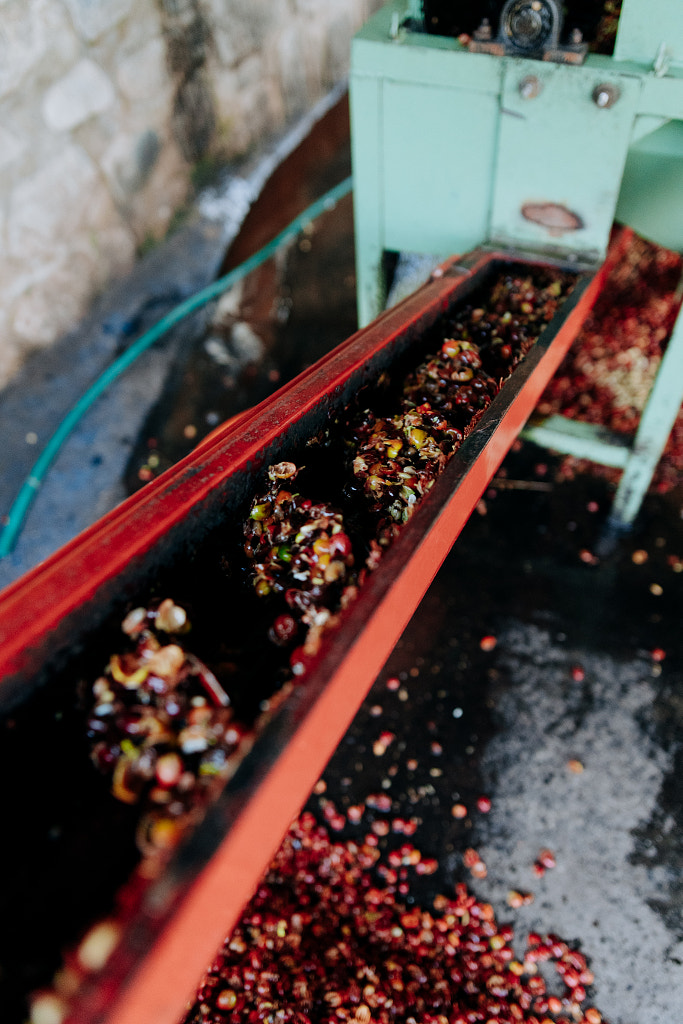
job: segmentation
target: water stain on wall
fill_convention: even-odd
[[[173,132],[183,154],[188,161],[193,162],[205,155],[211,144],[216,127],[216,119],[213,100],[206,69],[207,57],[213,46],[213,38],[210,26],[203,14],[198,0],[157,0],[161,16],[161,26],[166,45],[166,58],[169,72],[175,83],[175,92],[173,106]]]

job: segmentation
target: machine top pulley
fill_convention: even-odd
[[[563,19],[561,10],[556,0],[507,0],[501,11],[497,38],[493,38],[490,22],[485,18],[468,44],[470,52],[489,53],[501,56],[506,55],[573,63],[582,63],[588,51],[588,46],[584,43],[581,29],[573,28],[568,45],[561,45],[560,41]]]
[[[486,52],[498,55],[522,56],[561,62],[581,63],[589,49],[605,49],[603,36],[609,36],[613,45],[619,4],[610,5],[607,17],[599,4],[584,0],[574,0],[566,5],[554,0],[477,0],[467,3],[450,0],[422,0],[421,8],[423,29],[432,34],[470,37],[469,48],[474,52]],[[606,20],[615,24],[602,25]]]

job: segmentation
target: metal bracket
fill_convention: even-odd
[[[512,56],[530,58],[559,63],[582,64],[588,52],[588,46],[584,42],[580,31],[574,29],[569,45],[560,45],[559,40],[562,24],[562,11],[556,0],[507,0],[501,12],[497,38],[493,38],[491,26],[488,19],[484,19],[468,45],[469,52],[490,54],[497,56]]]

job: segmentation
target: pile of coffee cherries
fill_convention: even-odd
[[[622,0],[604,0],[600,20],[597,27],[594,40],[589,46],[590,51],[609,55],[613,54],[622,2]]]
[[[129,639],[129,649],[111,656],[103,674],[93,684],[94,702],[86,719],[92,758],[97,767],[111,776],[111,791],[118,800],[130,804],[142,804],[145,810],[138,829],[138,844],[144,852],[173,847],[182,830],[206,803],[215,787],[224,782],[244,742],[246,729],[235,720],[228,696],[212,672],[197,658],[183,649],[178,640],[190,628],[185,610],[168,598],[149,607],[134,608],[126,617],[121,627]]]
[[[248,519],[244,525],[244,549],[249,565],[249,576],[258,596],[284,599],[286,609],[274,618],[268,633],[271,642],[282,647],[290,647],[304,638],[301,649],[296,648],[290,660],[294,674],[302,673],[305,658],[313,656],[317,651],[323,630],[329,629],[334,619],[333,609],[345,606],[356,594],[353,547],[340,511],[326,503],[315,502],[294,490],[299,469],[293,462],[281,462],[268,469],[269,489],[253,499]]]
[[[602,1015],[588,1003],[586,989],[594,980],[584,955],[554,935],[529,934],[524,952],[515,947],[513,926],[497,922],[491,905],[479,901],[459,882],[452,897],[437,896],[428,910],[407,901],[412,873],[420,873],[421,853],[409,842],[386,864],[376,845],[368,841],[333,840],[311,813],[304,812],[291,828],[260,887],[204,977],[186,1024],[342,1024],[519,1024],[601,1024]]]
[[[604,426],[617,432],[633,435],[637,428],[681,304],[683,261],[678,254],[634,236],[610,275],[591,313],[564,361],[540,400],[537,411],[542,416],[557,414]],[[683,413],[679,415],[653,479],[653,487],[662,494],[677,485],[683,471]],[[597,467],[574,457],[566,457],[559,466],[559,477],[567,479],[582,471],[596,472],[613,482],[618,482],[620,471],[606,467]]]
[[[523,358],[573,286],[575,278],[558,270],[522,268],[502,271],[483,302],[463,307],[440,324],[433,353],[376,397],[381,413],[365,398],[333,427],[342,441],[338,472],[347,484],[338,488],[338,497],[348,497],[349,509],[336,507],[323,495],[306,493],[298,487],[299,465],[286,460],[268,468],[266,488],[254,497],[243,527],[241,568],[263,606],[270,640],[286,659],[285,677],[301,679],[340,612],[352,602],[364,581],[500,389],[514,366]],[[114,654],[93,687],[87,725],[94,763],[111,777],[114,797],[144,808],[138,844],[145,851],[173,846],[196,809],[205,807],[207,796],[231,775],[237,759],[252,742],[258,722],[240,723],[231,711],[229,695],[204,663],[186,649],[184,635],[189,627],[184,609],[168,598],[158,605],[133,609],[122,625],[130,643],[123,654]],[[367,535],[349,529],[348,521],[358,521],[360,507]]]
[[[368,408],[354,418],[346,429],[348,459],[356,484],[361,486],[368,509],[377,519],[376,541],[382,546],[389,546],[397,532],[396,526],[405,523],[430,489],[450,458],[500,389],[501,382],[493,379],[483,369],[479,347],[470,341],[447,338],[438,353],[419,366],[406,380],[394,415],[382,418]]]
[[[381,417],[369,408],[352,417],[346,431],[349,461],[356,483],[360,483],[370,510],[378,517],[377,542],[386,547],[397,533],[395,524],[405,523],[462,442],[475,426],[516,364],[525,356],[570,289],[573,279],[560,273],[504,274],[497,279],[485,304],[460,310],[458,316],[445,324],[446,335],[439,348],[406,376],[390,416]]]
[[[343,458],[350,517],[345,512],[291,489],[299,470],[295,464],[284,462],[269,469],[270,490],[254,498],[244,532],[252,582],[259,596],[283,595],[289,608],[276,616],[270,629],[270,639],[284,647],[296,644],[289,660],[294,676],[305,674],[307,664],[318,651],[323,633],[336,623],[335,612],[351,603],[367,572],[372,570],[433,485],[449,460],[495,397],[512,368],[524,357],[572,287],[575,278],[554,270],[500,274],[484,304],[459,309],[457,318],[444,322],[441,345],[402,380],[394,398],[383,396],[381,403],[390,408],[383,414],[368,406],[349,411],[337,428],[344,441]],[[370,531],[354,548],[346,520],[357,515],[359,504]]]

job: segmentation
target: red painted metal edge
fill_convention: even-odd
[[[445,276],[426,285],[424,289],[347,340],[246,415],[217,432],[211,440],[121,504],[0,594],[0,702],[4,680],[31,667],[29,653],[36,647],[42,652],[45,639],[58,624],[91,601],[99,589],[116,578],[125,565],[147,552],[229,478],[240,471],[251,471],[268,441],[284,435],[311,410],[333,397],[354,372],[359,372],[376,352],[390,347],[400,337],[426,319],[433,319],[451,303],[464,278],[451,279]],[[473,267],[473,272],[492,258],[482,253]]]
[[[548,345],[538,344],[508,383],[454,459],[347,613],[305,686],[294,690],[285,710],[290,723],[287,739],[238,813],[218,849],[197,878],[182,890],[184,897],[123,992],[110,986],[111,1004],[104,1018],[108,1024],[176,1024],[202,973],[258,883],[291,820],[296,815],[440,565],[575,336],[605,277],[603,266]],[[494,260],[511,260],[510,253],[476,253],[461,277],[451,278],[447,272],[343,344],[265,403],[216,435],[192,455],[129,500],[0,596],[0,674],[15,682],[50,645],[50,634],[115,581],[124,568],[153,549],[168,533],[191,517],[236,473],[251,475],[263,462],[264,447],[285,437],[306,416],[315,414],[356,376],[360,380],[370,359],[381,351],[391,351],[410,331],[417,332],[451,304],[466,282]],[[75,1007],[72,1021],[92,1020]],[[105,970],[100,985],[108,988]]]

